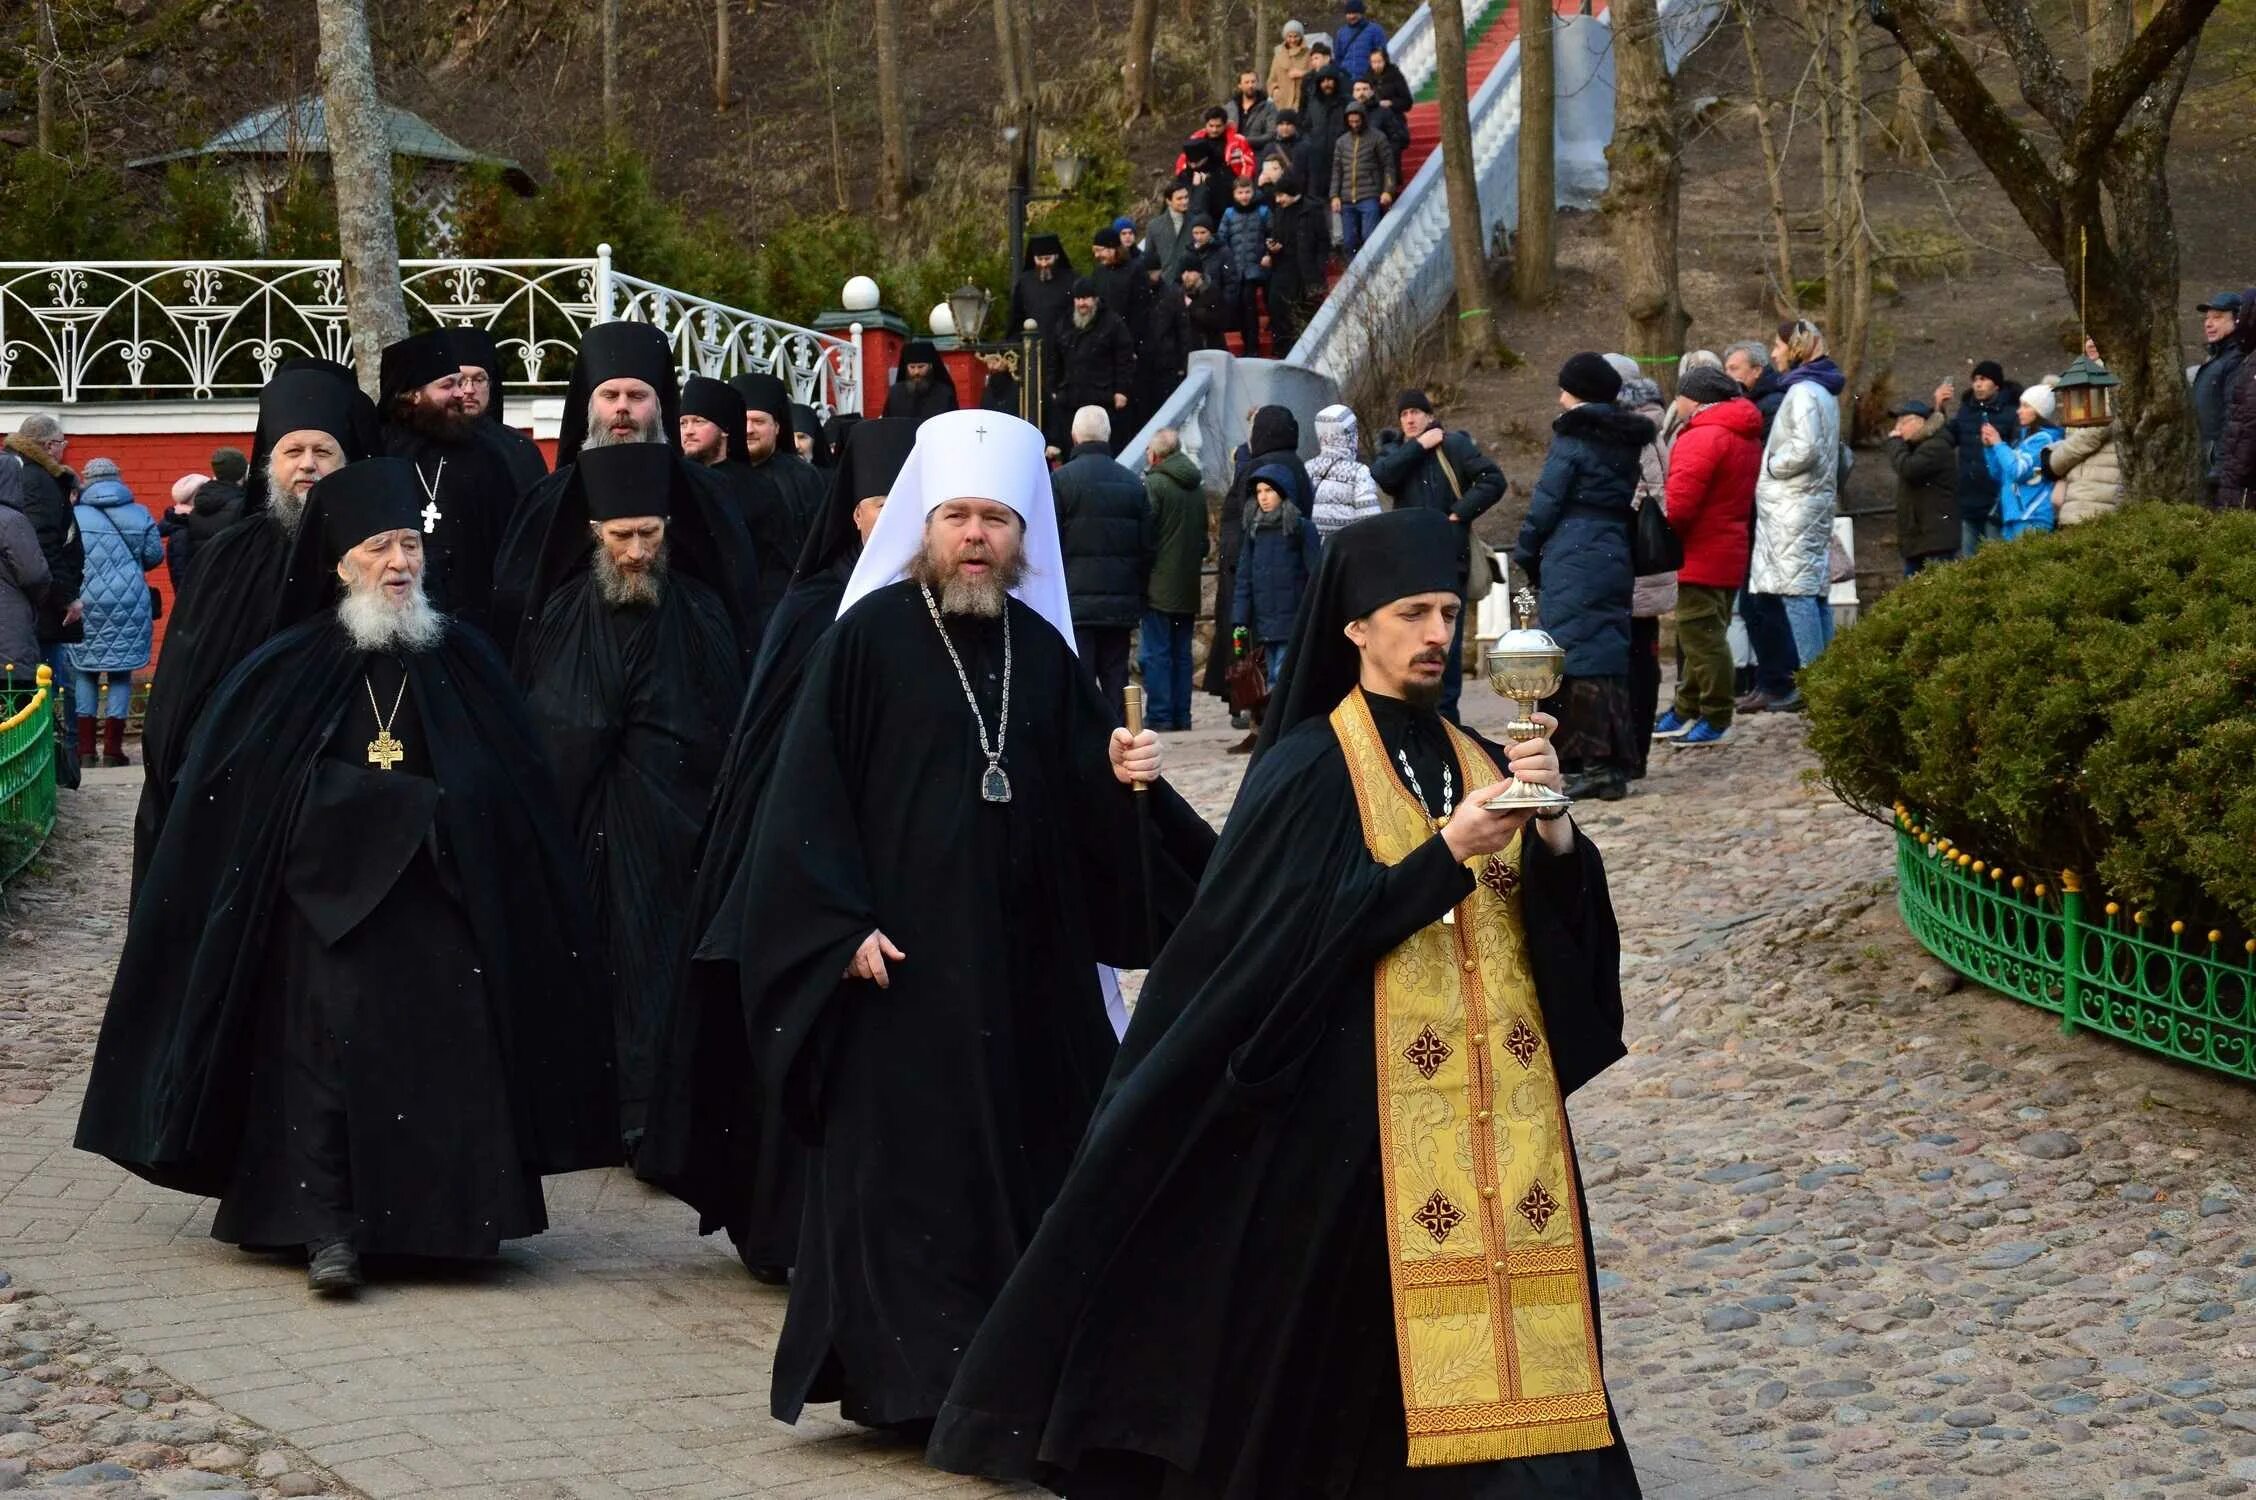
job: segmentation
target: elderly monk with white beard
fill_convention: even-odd
[[[133,884],[137,888],[173,798],[173,786],[203,707],[226,674],[276,633],[275,618],[305,496],[317,480],[350,462],[375,455],[382,443],[375,409],[344,365],[305,357],[284,362],[262,390],[246,486],[245,517],[198,549],[196,573],[175,600],[144,717],[144,786],[135,821]]]
[[[610,1014],[583,936],[590,928],[578,864],[521,699],[488,640],[436,611],[424,595],[420,489],[408,461],[381,457],[341,468],[313,486],[296,534],[275,638],[228,676],[201,717],[128,929],[81,1114],[77,1143],[165,1187],[220,1199],[212,1236],[245,1247],[304,1251],[316,1292],[341,1293],[360,1285],[363,1254],[472,1258],[547,1227],[539,1177],[618,1161]]]
[[[630,1153],[643,1132],[651,1084],[653,1045],[680,959],[699,833],[747,675],[730,614],[712,579],[714,550],[690,491],[690,470],[663,444],[639,443],[582,450],[553,518],[528,615],[536,622],[520,640],[516,671],[577,840],[597,923],[596,944],[613,1005],[623,1137]]]
[[[775,1416],[794,1422],[806,1402],[837,1402],[856,1423],[915,1431],[937,1415],[962,1352],[1064,1176],[1116,1050],[1096,966],[1143,967],[1185,903],[1212,843],[1211,831],[1162,780],[1157,737],[1121,729],[1077,660],[1041,433],[1005,414],[965,409],[925,421],[847,585],[839,617],[809,659],[746,856],[747,910],[764,915],[743,944],[741,981],[758,1090],[816,1150],[770,1398]]]

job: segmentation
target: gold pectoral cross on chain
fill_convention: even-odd
[[[393,770],[404,757],[404,744],[384,730],[367,744],[367,762],[385,771]]]

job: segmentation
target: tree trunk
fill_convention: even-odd
[[[616,137],[620,129],[619,68],[619,48],[621,24],[620,0],[599,0],[601,27],[601,106],[603,125],[607,137]]]
[[[715,0],[715,56],[713,86],[716,112],[726,112],[730,105],[730,12],[735,0]]]
[[[1791,229],[1787,213],[1782,155],[1774,125],[1774,102],[1768,90],[1756,32],[1747,0],[1737,0],[1737,11],[1750,71],[1750,81],[1765,172],[1776,262],[1772,274],[1775,285],[1775,305],[1782,315],[1793,315],[1799,310],[1792,261]]]
[[[1227,100],[1234,86],[1235,77],[1232,65],[1233,54],[1229,40],[1231,0],[1210,0],[1207,45],[1205,49],[1209,65],[1208,81],[1210,97],[1216,101]]]
[[[890,217],[902,213],[913,190],[906,98],[900,63],[901,0],[875,0],[874,14],[878,105],[881,135],[879,206]]]
[[[1841,91],[1837,81],[1835,0],[1803,0],[1803,14],[1814,49],[1811,71],[1815,77],[1820,138],[1820,193],[1824,294],[1822,323],[1829,340],[1839,338],[1845,309],[1845,246],[1842,191]]]
[[[1520,49],[1521,101],[1518,147],[1518,221],[1514,244],[1514,292],[1521,303],[1546,301],[1553,289],[1556,253],[1554,223],[1556,192],[1555,123],[1555,37],[1551,0],[1518,0],[1521,14]]]
[[[1893,112],[1884,136],[1888,150],[1904,161],[1924,160],[1939,142],[1939,118],[1934,99],[1907,57],[1899,67]]]
[[[1852,434],[1855,396],[1868,354],[1872,291],[1871,235],[1865,209],[1866,182],[1863,25],[1865,0],[1838,0],[1837,31],[1839,54],[1841,148],[1840,189],[1847,278],[1835,356],[1846,377],[1842,398],[1842,432]]]
[[[35,76],[35,144],[40,153],[56,155],[54,135],[54,69],[61,53],[54,23],[51,0],[38,0],[42,50]]]
[[[374,399],[379,397],[380,354],[384,346],[407,336],[409,329],[401,286],[397,237],[393,215],[391,155],[387,129],[375,82],[364,0],[316,0],[320,68],[337,216],[337,235],[356,370],[360,384]]]
[[[1031,23],[1023,0],[993,0],[998,44],[998,65],[1002,73],[1005,115],[1014,119],[1031,110],[1036,100],[1038,81],[1034,71]]]
[[[1625,327],[1622,350],[1659,376],[1665,391],[1673,391],[1675,364],[1656,362],[1681,353],[1690,320],[1683,310],[1677,267],[1681,168],[1674,112],[1674,90],[1664,57],[1656,0],[1612,0],[1617,86],[1615,134],[1607,152],[1610,180],[1603,206],[1615,260],[1622,280]]]
[[[1492,363],[1498,351],[1487,273],[1487,251],[1470,126],[1467,41],[1462,7],[1451,0],[1443,0],[1430,9],[1435,51],[1435,69],[1442,161],[1455,277],[1460,347],[1469,368]]]
[[[1156,44],[1159,0],[1134,0],[1128,31],[1127,52],[1123,67],[1123,119],[1132,122],[1140,119],[1152,110],[1152,73]]]

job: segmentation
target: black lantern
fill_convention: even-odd
[[[2067,428],[2105,427],[2113,423],[2113,390],[2121,384],[2100,362],[2081,356],[2070,364],[2055,384],[2058,420]]]
[[[981,287],[968,282],[949,295],[946,302],[953,319],[957,338],[966,343],[975,343],[978,339],[981,327],[991,305],[990,295]]]

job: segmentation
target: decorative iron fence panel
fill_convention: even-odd
[[[1911,933],[1934,955],[1974,981],[2060,1016],[2063,1031],[2091,1030],[2238,1078],[2256,1080],[2256,938],[2232,948],[2218,929],[2194,934],[2183,921],[2161,922],[2107,900],[2095,915],[2079,876],[2067,872],[2056,882],[2003,872],[1919,824],[1907,810],[1898,809],[1898,906]]]

